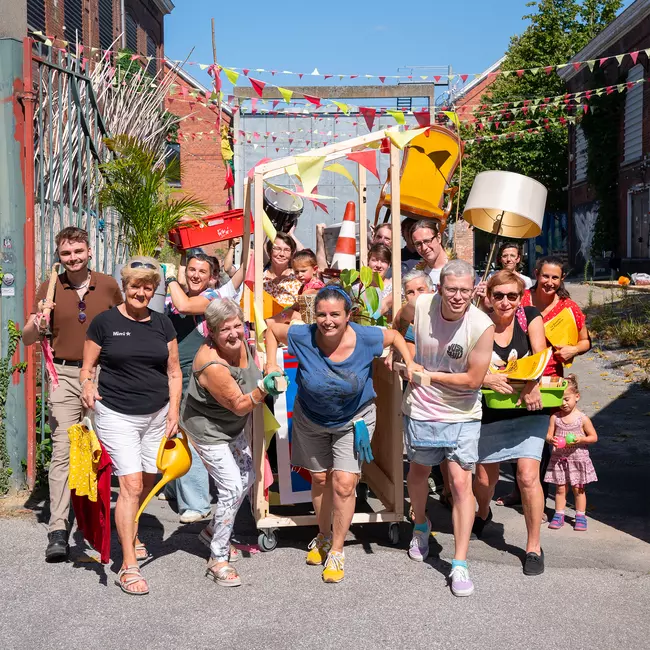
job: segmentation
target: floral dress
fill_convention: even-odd
[[[284,307],[288,307],[294,305],[299,294],[302,285],[298,279],[292,273],[287,275],[278,276],[273,278],[268,270],[264,272],[263,280],[264,284],[264,291],[270,294],[278,303]]]

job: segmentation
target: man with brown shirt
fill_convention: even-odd
[[[117,282],[110,276],[89,270],[88,264],[92,256],[88,241],[88,233],[80,228],[68,227],[58,233],[55,239],[59,259],[65,270],[57,279],[53,303],[46,302],[47,282],[42,284],[37,293],[33,312],[23,330],[22,337],[24,345],[31,345],[40,339],[39,323],[44,308],[52,308],[50,325],[55,366],[60,383],[56,390],[48,390],[49,419],[52,443],[52,456],[49,470],[50,514],[46,560],[51,562],[67,560],[68,554],[70,492],[68,486],[69,456],[69,441],[67,429],[81,420],[83,416],[79,370],[82,364],[84,342],[88,326],[96,315],[124,301]]]

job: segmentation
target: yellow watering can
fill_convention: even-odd
[[[155,494],[166,484],[171,481],[181,477],[188,472],[192,464],[192,456],[189,447],[189,442],[187,436],[183,430],[179,429],[179,437],[171,439],[163,438],[158,451],[157,462],[157,468],[162,474],[162,478],[154,487],[143,502],[135,518],[136,523],[138,521],[142,513]]]

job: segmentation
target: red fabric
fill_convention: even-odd
[[[570,299],[560,299],[553,309],[543,317],[543,322],[546,323],[551,320],[560,313],[563,309],[568,308],[573,312],[577,327],[579,332],[585,326],[586,318],[584,314],[576,303]],[[561,358],[554,356],[551,357],[543,374],[546,376],[558,376],[563,377],[563,366]],[[522,307],[533,306],[532,297],[530,290],[526,290],[521,303]]]
[[[101,564],[107,564],[110,560],[111,531],[110,526],[112,461],[104,447],[100,442],[102,453],[100,458],[97,478],[98,482],[98,498],[96,502],[92,502],[86,496],[78,497],[74,489],[71,493],[71,498],[78,527],[87,542],[101,554]]]

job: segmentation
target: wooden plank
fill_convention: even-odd
[[[252,441],[253,461],[255,470],[254,491],[254,503],[255,517],[257,521],[268,515],[269,505],[264,493],[264,457],[265,437],[264,428],[263,405],[259,404],[253,411],[252,416]]]
[[[426,373],[422,372],[414,372],[412,375],[412,382],[418,385],[425,386],[430,386],[431,384],[430,376]],[[393,370],[398,372],[402,377],[406,379],[406,365],[401,362],[393,362]]]
[[[314,526],[319,524],[315,515],[281,516],[271,514],[258,520],[256,523],[257,529],[309,526]],[[387,510],[365,513],[354,513],[351,524],[402,522],[404,513],[400,514]]]
[[[402,279],[401,274],[401,214],[400,191],[400,151],[391,141],[390,148],[390,167],[391,189],[391,213],[392,235],[392,284],[393,306],[393,314],[396,314],[401,304]]]
[[[650,292],[650,286],[644,285],[635,285],[631,284],[624,286],[618,284],[618,282],[610,281],[594,281],[592,282],[584,283],[591,286],[592,285],[601,288],[606,288],[626,290],[634,290],[642,292]]]
[[[367,231],[368,227],[367,214],[367,196],[366,169],[361,165],[357,165],[358,171],[358,187],[359,209],[360,262],[361,265],[368,265],[368,240]]]
[[[288,387],[288,382],[286,377],[281,376],[279,377],[274,377],[274,383],[276,391],[281,392],[285,392]]]
[[[379,499],[384,507],[394,507],[394,484],[375,462],[368,464],[364,464],[362,470],[363,481],[368,485],[371,490]]]

